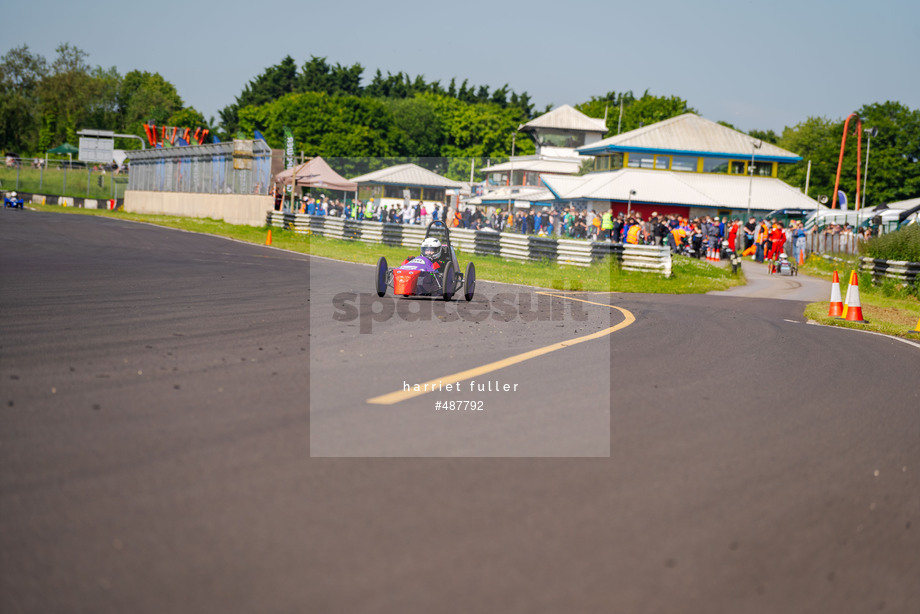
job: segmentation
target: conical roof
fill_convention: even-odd
[[[537,128],[591,132],[604,134],[608,131],[604,120],[590,117],[569,105],[562,105],[545,114],[538,117],[525,124],[522,129],[527,130]]]

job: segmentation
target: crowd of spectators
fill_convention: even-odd
[[[611,210],[600,213],[574,208],[533,207],[525,211],[510,213],[497,207],[485,210],[465,205],[458,209],[444,204],[416,203],[388,204],[376,203],[374,197],[365,202],[358,200],[341,201],[323,196],[306,196],[294,203],[298,213],[335,216],[349,219],[426,226],[433,221],[440,220],[450,227],[551,237],[652,245],[666,245],[674,252],[701,258],[708,248],[722,253],[726,249],[740,249],[742,254],[759,261],[776,258],[788,249],[796,260],[806,248],[806,243],[820,235],[825,240],[861,240],[871,235],[872,228],[854,229],[848,224],[831,224],[816,230],[806,231],[801,221],[784,222],[776,219],[758,219],[751,217],[746,224],[740,219],[715,216],[702,216],[690,219],[676,214],[661,214],[654,212],[646,218],[639,212],[613,214]],[[276,200],[276,210],[284,207],[279,193]]]

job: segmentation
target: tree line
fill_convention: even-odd
[[[90,66],[85,51],[66,43],[59,46],[51,62],[22,45],[0,57],[0,148],[23,155],[37,155],[66,141],[75,145],[79,128],[107,129],[144,137],[143,123],[207,128],[222,140],[259,131],[273,148],[283,148],[285,129],[292,130],[297,153],[330,158],[447,159],[437,171],[457,179],[469,178],[470,159],[476,168],[510,155],[513,141],[516,155],[532,154],[536,149],[531,139],[517,137],[517,127],[552,108],[536,109],[529,94],[515,92],[506,84],[494,89],[453,78],[446,84],[407,74],[377,71],[364,85],[364,66],[333,64],[324,57],[312,56],[300,66],[289,55],[245,84],[236,99],[219,111],[220,123],[206,119],[193,106],[186,106],[175,87],[160,74],[135,69],[122,76],[115,67]],[[857,110],[865,127],[879,129],[871,144],[867,205],[920,196],[920,112],[897,102],[870,103]],[[810,117],[778,134],[771,130],[752,130],[748,134],[803,156],[803,163],[781,166],[781,178],[794,187],[805,188],[807,163],[810,159],[809,196],[832,195],[844,119]],[[608,137],[695,110],[681,97],[611,91],[574,106],[590,117],[607,118]],[[853,199],[856,161],[855,134],[849,136],[840,187]],[[118,144],[128,149],[139,146],[133,140]]]

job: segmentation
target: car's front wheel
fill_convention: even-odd
[[[448,262],[444,271],[442,279],[443,300],[448,301],[452,299],[454,292],[454,271],[453,262]]]
[[[377,263],[376,272],[376,290],[378,297],[384,297],[387,290],[387,285],[388,265],[385,257],[381,257]]]
[[[475,268],[473,263],[469,261],[464,278],[464,297],[467,302],[472,300],[475,290]]]

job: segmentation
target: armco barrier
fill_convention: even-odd
[[[499,255],[504,258],[525,261],[530,259],[529,241],[527,236],[510,233],[501,233],[499,241],[500,245],[500,251]]]
[[[886,278],[898,280],[900,282],[908,285],[915,283],[920,275],[920,262],[896,261],[878,259],[874,259],[867,257],[860,258],[860,270],[871,273],[874,279]]]
[[[670,249],[666,246],[644,245],[635,245],[627,244],[623,246],[622,265],[623,270],[660,273],[667,277],[671,276],[671,266]]]
[[[500,256],[501,249],[500,240],[500,233],[493,231],[482,231],[476,233],[475,239],[474,254],[481,255]]]
[[[669,277],[671,273],[671,254],[667,246],[622,245],[613,243],[531,236],[513,233],[498,233],[490,230],[476,231],[465,229],[452,229],[451,234],[452,245],[459,251],[470,254],[499,256],[503,258],[524,261],[554,261],[561,264],[585,267],[611,256],[622,262],[622,269],[657,273]],[[333,216],[315,216],[274,211],[268,214],[267,223],[271,227],[291,229],[298,233],[307,233],[334,238],[405,247],[417,250],[425,236],[426,228],[422,226],[351,220]]]

